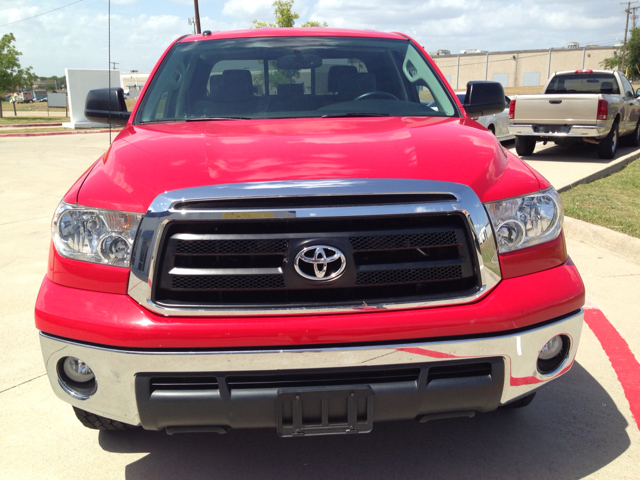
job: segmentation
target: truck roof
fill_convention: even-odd
[[[596,73],[613,74],[619,71],[615,70],[602,70],[590,69],[586,69],[585,73]],[[554,72],[554,75],[559,75],[574,74],[581,71],[581,69],[575,69],[573,70],[568,70],[564,71]]]
[[[179,43],[208,40],[239,38],[261,37],[312,36],[353,37],[360,37],[392,39],[407,40],[407,37],[399,33],[394,33],[380,32],[372,30],[363,30],[343,29],[319,27],[301,28],[281,28],[263,27],[264,28],[229,31],[213,31],[210,35],[204,36],[200,34],[184,36]]]

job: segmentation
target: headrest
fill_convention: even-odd
[[[338,86],[339,78],[344,75],[348,75],[357,74],[357,70],[355,66],[341,65],[334,65],[329,68],[328,77],[328,92],[338,92]]]
[[[603,93],[612,93],[613,91],[613,83],[611,82],[602,82],[600,86],[600,92]]]
[[[289,84],[277,84],[277,92],[278,96],[289,96],[304,95],[304,83],[291,83]]]
[[[216,96],[219,100],[226,101],[233,101],[242,100],[253,96],[253,86],[251,74],[249,70],[244,70],[236,69],[234,70],[224,70],[222,74],[222,83],[218,91]]]

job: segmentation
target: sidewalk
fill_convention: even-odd
[[[570,149],[552,145],[545,146],[538,144],[533,155],[521,157],[525,162],[549,180],[559,193],[565,191],[577,185],[588,183],[607,176],[618,171],[631,162],[640,157],[640,149],[625,147],[619,148],[614,159],[610,160],[599,159],[595,150],[585,145],[576,145]],[[514,146],[512,142],[508,146],[510,151],[517,155]]]

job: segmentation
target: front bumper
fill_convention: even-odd
[[[501,335],[489,335],[481,337],[416,343],[403,343],[371,346],[313,347],[257,350],[175,351],[124,350],[78,343],[41,333],[41,346],[50,383],[56,395],[63,400],[82,409],[113,419],[155,430],[167,427],[212,426],[239,428],[276,426],[276,400],[280,391],[276,388],[229,388],[226,379],[229,375],[255,375],[286,372],[303,375],[315,372],[378,368],[382,367],[405,368],[417,367],[420,371],[417,380],[372,384],[374,420],[397,420],[450,411],[487,411],[525,395],[568,371],[575,357],[583,323],[583,314],[581,310],[544,325]],[[97,390],[90,398],[83,400],[70,396],[60,384],[57,371],[61,359],[68,356],[80,358],[92,368],[96,376]],[[207,374],[218,379],[218,387],[212,392],[182,390],[155,395],[148,388],[148,378],[154,375],[162,377],[167,375],[182,376]],[[430,387],[425,379],[431,367],[483,362],[493,365],[489,377],[452,378]],[[563,334],[570,339],[570,347],[564,362],[550,375],[541,375],[536,368],[537,357],[542,346],[552,337]]]
[[[508,128],[510,135],[546,137],[563,137],[567,138],[576,137],[581,137],[602,138],[608,134],[610,127],[604,125],[590,126],[584,126],[576,125],[572,126],[548,125],[516,124],[509,124]],[[550,132],[546,127],[552,127]]]

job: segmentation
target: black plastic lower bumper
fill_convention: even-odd
[[[276,428],[281,436],[368,432],[376,421],[415,419],[425,415],[453,412],[484,412],[494,410],[499,406],[504,384],[505,368],[503,358],[483,358],[470,361],[458,360],[444,362],[376,367],[279,371],[275,373],[253,372],[212,372],[187,374],[143,373],[136,376],[136,400],[142,426],[148,430],[194,431],[201,430],[224,431],[228,428]]]

